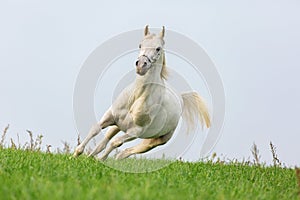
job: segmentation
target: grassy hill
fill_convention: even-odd
[[[100,162],[83,156],[77,159],[70,159],[69,155],[63,154],[42,153],[40,152],[2,148],[0,151],[0,199],[77,199],[180,199],[290,199],[299,199],[298,192],[297,179],[295,174],[295,170],[291,169],[276,167],[265,167],[253,166],[237,163],[227,164],[207,162],[189,163],[177,161],[160,170],[147,173],[127,173],[112,169]],[[126,161],[110,161],[125,165],[137,165],[141,164],[145,165],[160,161],[153,161],[142,160],[138,162],[134,159],[130,159]]]

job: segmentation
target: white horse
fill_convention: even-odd
[[[157,35],[150,33],[147,25],[144,30],[144,37],[139,46],[140,50],[138,59],[136,62],[136,71],[137,75],[135,81],[131,85],[124,89],[113,104],[105,113],[99,122],[92,127],[88,135],[76,149],[73,155],[76,157],[82,153],[87,143],[103,129],[110,126],[104,137],[97,146],[88,156],[95,156],[99,153],[104,150],[104,152],[99,159],[104,160],[108,157],[109,153],[124,143],[140,137],[143,141],[136,146],[123,150],[116,155],[116,159],[121,159],[126,158],[132,155],[146,152],[158,146],[166,143],[172,136],[178,124],[180,117],[182,116],[188,127],[189,132],[196,126],[199,120],[203,126],[204,122],[209,129],[210,125],[210,117],[205,103],[198,93],[194,92],[189,92],[177,95],[164,85],[167,74],[164,47],[164,42],[165,28]],[[123,131],[125,134],[119,137],[113,138],[119,131]],[[112,140],[106,149],[108,143],[112,138]]]

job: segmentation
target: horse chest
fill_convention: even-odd
[[[119,109],[114,112],[116,114],[117,124],[122,131],[127,132],[127,130],[136,127],[140,127],[143,134],[149,135],[157,134],[163,128],[165,124],[167,119],[167,115],[166,111],[162,107],[161,102],[157,103],[152,101],[153,100],[147,101],[144,97],[140,97],[133,102],[130,106],[119,107]],[[140,133],[135,133],[138,134]],[[147,137],[149,136],[144,136]]]

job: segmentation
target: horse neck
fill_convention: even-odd
[[[158,87],[164,85],[164,80],[161,78],[162,62],[157,61],[155,64],[155,66],[152,66],[147,73],[143,76],[141,76],[137,75],[135,82],[135,96],[148,95],[153,94],[154,91],[160,90],[164,87]]]

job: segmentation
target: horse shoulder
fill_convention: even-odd
[[[143,97],[139,97],[141,98],[136,99],[132,105],[129,111],[135,124],[139,126],[144,126],[148,125],[151,121],[151,119],[149,111],[145,105],[145,100]]]

